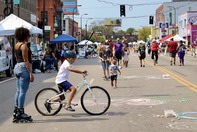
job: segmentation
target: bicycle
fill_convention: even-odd
[[[103,114],[109,109],[110,105],[111,102],[109,93],[103,88],[99,86],[91,86],[90,88],[88,81],[86,80],[87,74],[83,74],[83,81],[77,85],[76,89],[77,89],[76,95],[85,85],[87,89],[82,93],[80,101],[83,109],[87,114],[94,115],[99,115]],[[68,96],[66,96],[69,91],[64,91],[61,87],[57,85],[57,86],[59,89],[59,91],[53,88],[45,88],[39,91],[35,97],[34,103],[35,103],[36,110],[42,115],[47,116],[51,116],[55,115],[60,111],[62,107],[66,105],[67,97]],[[72,104],[70,105],[76,106],[79,104]]]

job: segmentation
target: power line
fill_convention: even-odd
[[[150,5],[161,4],[164,2],[153,2],[149,3],[135,4],[128,4],[124,3],[126,4],[122,3],[118,3],[110,2],[103,0],[98,0],[96,1],[100,2],[113,5],[114,6],[124,5],[129,6],[139,6]]]

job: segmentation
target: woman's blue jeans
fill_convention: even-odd
[[[28,90],[30,81],[30,75],[26,68],[24,63],[22,61],[21,63],[17,63],[14,68],[14,73],[16,77],[16,87],[15,102],[15,106],[19,108],[24,108],[25,99],[27,90]]]

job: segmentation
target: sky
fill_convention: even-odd
[[[81,25],[81,14],[82,16],[82,27],[85,28],[85,24],[90,25],[92,21],[96,21],[103,20],[107,18],[118,19],[122,18],[122,25],[119,29],[126,31],[129,28],[141,29],[144,26],[149,26],[149,16],[153,14],[154,17],[156,9],[164,2],[170,2],[173,0],[78,0],[78,5],[82,5],[78,7],[79,13],[80,14],[75,16],[75,21],[77,21],[80,27]],[[126,17],[120,17],[120,4],[125,4],[126,6]],[[88,13],[87,14],[89,15],[82,15],[84,14]],[[93,18],[91,19],[88,18]]]

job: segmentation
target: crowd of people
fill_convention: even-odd
[[[24,112],[24,107],[25,99],[27,91],[29,88],[29,84],[34,81],[34,76],[32,72],[31,63],[31,52],[28,43],[30,37],[30,33],[28,29],[22,27],[15,30],[15,37],[17,41],[14,48],[15,50],[15,55],[17,63],[14,68],[14,73],[16,77],[16,83],[15,104],[13,114],[13,122],[17,123],[23,120],[29,122],[33,121],[32,117]],[[73,50],[76,49],[71,47],[67,48],[66,46],[57,49],[55,45],[48,45],[45,49],[43,53],[43,58],[45,61],[45,71],[51,72],[52,69],[55,68],[54,70],[58,71],[56,78],[56,84],[60,86],[65,90],[69,90],[71,91],[68,97],[68,102],[65,108],[70,111],[75,111],[71,106],[71,102],[76,92],[76,88],[70,83],[69,84],[68,78],[69,72],[73,72],[81,74],[85,74],[88,72],[85,70],[79,70],[72,67],[72,65],[77,57],[77,50]],[[127,68],[129,61],[129,56],[132,48],[127,43],[126,39],[122,39],[117,38],[116,42],[112,42],[111,40],[107,40],[97,47],[98,58],[100,59],[103,72],[103,78],[106,80],[111,79],[111,85],[113,88],[117,88],[117,79],[118,75],[121,75],[121,70],[123,67]],[[146,45],[141,42],[138,46],[136,51],[139,58],[140,67],[145,67],[145,61],[147,48],[148,46],[148,54],[151,54],[151,57],[154,61],[154,65],[158,65],[159,56],[158,56],[160,48],[159,44],[156,40],[152,40],[150,44]],[[186,53],[186,47],[183,41],[175,42],[172,38],[167,45],[167,51],[169,52],[170,60],[170,65],[176,65],[176,54],[178,54],[179,60],[179,65],[184,67],[184,57]],[[62,64],[61,63],[60,69],[58,65],[60,59]],[[49,105],[45,106],[49,111]],[[195,51],[193,51],[193,55],[196,55]]]

